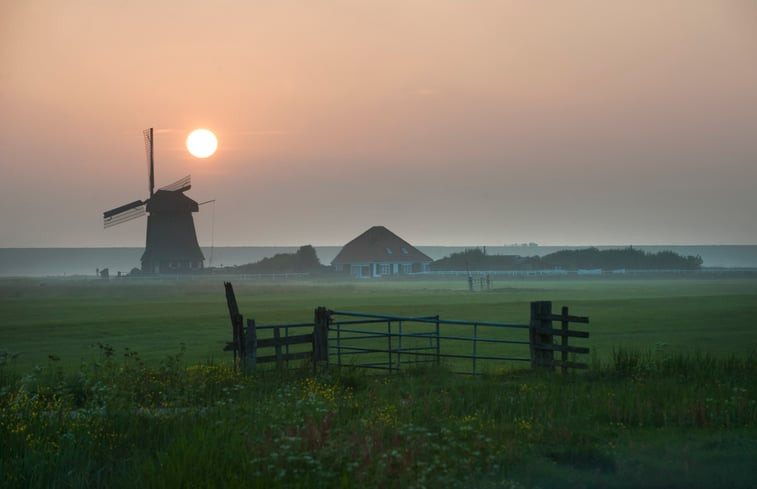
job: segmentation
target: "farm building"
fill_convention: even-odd
[[[375,277],[423,272],[428,270],[429,265],[433,260],[401,238],[382,226],[374,226],[346,244],[332,262],[332,266],[339,272],[348,273],[355,277]]]

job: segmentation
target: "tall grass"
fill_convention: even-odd
[[[598,363],[587,373],[565,375],[528,371],[510,371],[473,378],[453,375],[443,369],[424,368],[390,376],[370,376],[359,370],[330,370],[262,371],[249,375],[238,374],[224,366],[209,364],[184,366],[181,349],[157,364],[143,362],[138,353],[101,345],[99,360],[83,363],[75,370],[63,369],[53,357],[46,366],[23,375],[0,365],[0,487],[532,487],[695,487],[718,481],[734,487],[749,487],[756,473],[750,462],[757,454],[755,389],[757,385],[757,355],[720,359],[703,354],[668,357],[617,349],[608,363]]]

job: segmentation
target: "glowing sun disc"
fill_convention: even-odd
[[[218,145],[217,137],[210,131],[206,129],[198,129],[191,132],[187,138],[186,145],[189,152],[194,156],[200,158],[206,158],[214,154]]]

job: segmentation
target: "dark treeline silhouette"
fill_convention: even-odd
[[[651,253],[632,248],[601,250],[594,247],[580,250],[563,250],[540,257],[536,256],[526,257],[515,255],[488,255],[486,249],[474,248],[452,254],[431,264],[432,271],[531,270],[550,270],[557,269],[568,270],[591,269],[614,270],[624,269],[635,270],[693,270],[701,268],[702,260],[700,256],[683,256],[671,251]],[[331,271],[331,267],[322,265],[313,246],[306,245],[301,247],[294,253],[280,253],[254,263],[224,268],[225,272],[253,274],[309,273],[319,273]]]
[[[262,274],[289,273],[308,273],[321,272],[329,269],[321,264],[313,246],[309,245],[303,245],[294,253],[285,253],[277,254],[271,257],[264,258],[257,262],[229,268],[228,270],[239,273]]]
[[[615,270],[621,269],[678,270],[693,270],[701,268],[702,258],[698,256],[682,256],[671,251],[663,251],[656,253],[649,253],[633,248],[601,250],[593,247],[579,250],[564,250],[543,256],[524,257],[513,255],[488,255],[484,250],[476,248],[454,253],[431,264],[431,270],[469,271],[484,270],[541,270],[560,269],[567,270],[590,269]]]

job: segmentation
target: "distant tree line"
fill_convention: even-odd
[[[587,249],[573,250],[563,250],[543,256],[524,257],[515,255],[488,255],[484,250],[477,248],[454,253],[431,264],[431,270],[473,271],[486,270],[541,270],[560,269],[567,270],[590,269],[615,270],[621,269],[688,270],[700,269],[703,262],[701,256],[683,256],[671,251],[663,251],[651,253],[632,248],[600,250],[593,247]]]
[[[430,269],[436,271],[532,270],[547,270],[558,269],[567,270],[590,269],[615,270],[622,269],[637,270],[641,269],[662,270],[693,270],[701,268],[702,260],[700,256],[683,256],[671,251],[663,251],[652,253],[633,248],[600,250],[592,247],[578,250],[563,250],[543,256],[493,255],[487,254],[485,249],[475,248],[452,254],[432,263]],[[280,253],[253,263],[225,268],[226,272],[252,274],[309,273],[330,272],[331,267],[322,265],[313,246],[304,244],[294,253]]]
[[[323,266],[318,259],[315,248],[311,245],[303,245],[294,253],[283,253],[277,254],[271,257],[267,257],[257,262],[233,267],[229,267],[228,271],[236,273],[259,274],[294,273],[310,273],[321,272],[329,269],[329,267]]]

